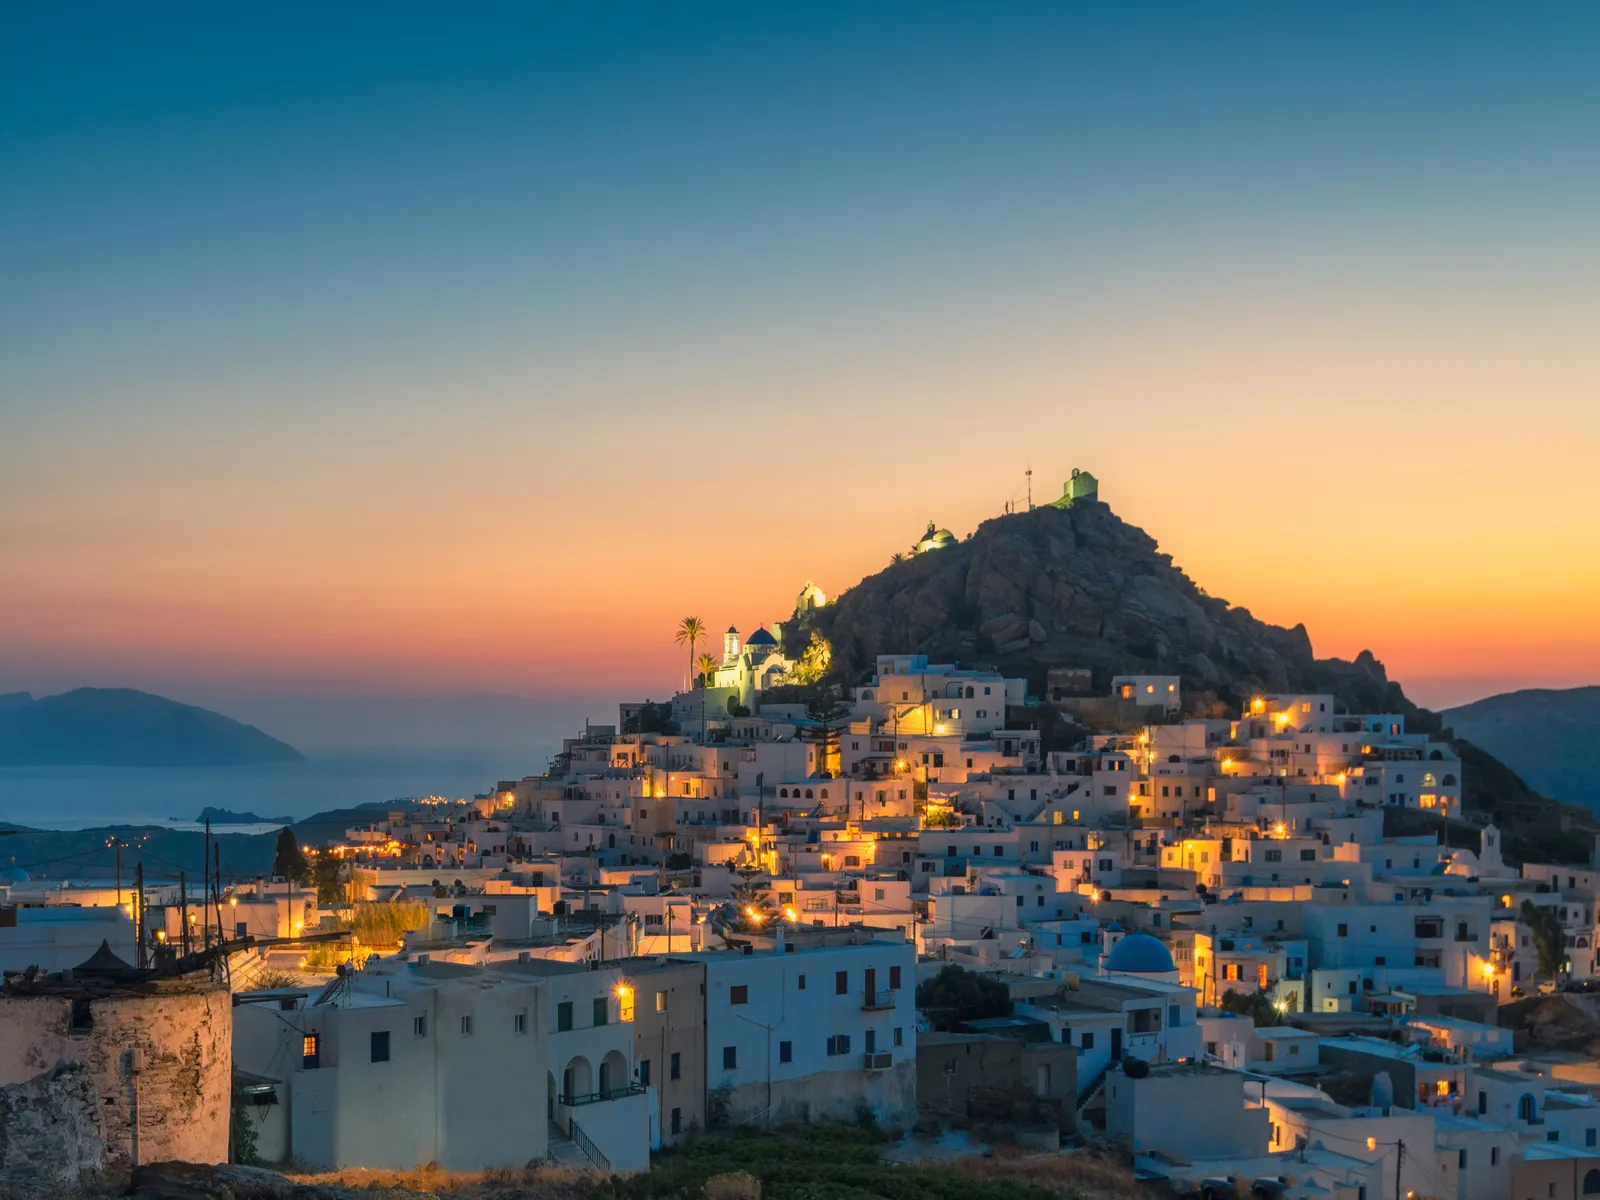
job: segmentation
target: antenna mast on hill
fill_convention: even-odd
[[[1031,477],[1033,473],[1031,467],[1031,462],[1025,472],[1027,479],[1027,509],[1030,513],[1034,508],[1031,496]]]

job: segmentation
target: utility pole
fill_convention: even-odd
[[[209,871],[211,836],[210,831],[210,820],[208,816],[205,822],[205,836],[202,869],[202,892],[200,897],[203,917],[202,949],[208,949],[210,944],[210,924]]]
[[[136,865],[136,888],[137,892],[135,912],[137,955],[137,965],[141,970],[147,967],[146,928],[144,902],[144,880],[142,860]]]
[[[214,892],[219,943],[227,940],[224,931],[223,916],[221,906],[221,895],[222,877],[220,861],[220,842],[213,842],[214,872]]]
[[[1397,1198],[1402,1197],[1401,1184],[1401,1170],[1405,1153],[1405,1144],[1403,1139],[1398,1139],[1396,1145],[1397,1151],[1395,1185],[1395,1194]]]
[[[115,849],[116,901],[118,907],[122,907],[122,883],[121,850],[129,844],[125,842],[119,837],[113,836],[107,839],[106,845]]]
[[[187,956],[191,951],[188,915],[188,903],[185,872],[180,871],[180,931],[182,954]]]

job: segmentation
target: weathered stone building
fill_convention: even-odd
[[[66,1137],[81,1169],[98,1165],[90,1133],[76,1129],[85,1081],[94,1094],[101,1161],[137,1163],[168,1159],[210,1164],[227,1160],[231,1100],[232,1008],[228,988],[203,974],[156,980],[146,972],[102,968],[10,979],[0,998],[0,1107],[10,1112],[39,1114],[38,1122],[7,1121],[6,1139],[0,1141],[0,1171],[17,1170],[47,1151],[37,1140]]]

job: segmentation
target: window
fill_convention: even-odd
[[[1591,1169],[1585,1173],[1582,1185],[1582,1195],[1595,1195],[1600,1194],[1600,1169]]]
[[[91,1031],[93,1027],[93,1018],[89,999],[79,998],[71,1001],[69,1032],[82,1033]]]
[[[643,1086],[649,1087],[651,1080],[651,1064],[649,1059],[642,1059],[639,1064],[638,1071],[639,1083]]]
[[[370,1035],[370,1062],[377,1063],[390,1061],[390,1031],[373,1031]]]
[[[806,977],[803,973],[798,976],[798,990],[806,990]]]
[[[792,1041],[785,1040],[779,1042],[779,1063],[792,1063]]]
[[[729,992],[729,1005],[744,1005],[748,1003],[748,985],[735,985],[730,987]]]
[[[525,1035],[527,1032],[527,1012],[524,1010],[514,1014],[513,1021],[513,1033],[516,1035]]]
[[[655,991],[655,1011],[660,1012],[668,1011],[668,992],[664,991]]]
[[[834,1056],[847,1055],[850,1050],[850,1035],[845,1034],[831,1036],[827,1040],[827,1055]]]
[[[557,1021],[558,1033],[573,1030],[573,1003],[568,1001],[558,1003],[557,1014]]]
[[[727,1046],[723,1048],[723,1068],[727,1070],[737,1069],[737,1046]]]
[[[676,1107],[671,1110],[671,1133],[678,1134],[681,1132],[681,1109]]]
[[[311,1034],[303,1037],[302,1042],[302,1069],[317,1069],[320,1065],[320,1034]]]
[[[840,995],[844,995],[848,993],[848,971],[838,971],[836,974],[836,994]]]
[[[896,1047],[900,1047],[904,1044],[902,1027],[896,1027],[893,1029],[892,1044]]]
[[[593,1026],[604,1026],[608,1024],[608,1001],[606,997],[602,996],[594,998],[592,1002]]]
[[[460,1029],[462,1037],[467,1037],[472,1036],[473,1030],[473,1017],[469,1014],[463,1015],[460,1019]]]
[[[1092,1050],[1095,1044],[1094,1031],[1086,1031],[1081,1035],[1080,1048],[1084,1050]]]
[[[1500,1155],[1498,1146],[1492,1146],[1490,1149],[1490,1165],[1494,1166],[1498,1165]]]
[[[1344,923],[1340,923],[1337,927],[1337,937],[1348,937],[1348,925]]]
[[[674,1052],[670,1054],[669,1065],[669,1078],[672,1080],[678,1080],[681,1076],[681,1057],[679,1052]]]
[[[416,1038],[422,1038],[427,1036],[427,1017],[425,1014],[413,1017],[413,1036]]]
[[[1317,856],[1315,848],[1304,848],[1300,850],[1300,860],[1307,862],[1315,861]]]
[[[1468,1161],[1468,1154],[1467,1149],[1463,1148],[1458,1150],[1458,1169],[1463,1171],[1467,1169]]]

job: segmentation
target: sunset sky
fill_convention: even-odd
[[[691,612],[716,629],[783,618],[806,578],[835,593],[907,547],[930,517],[962,536],[1021,493],[1030,464],[1037,498],[1056,496],[1072,466],[1093,470],[1111,507],[1148,531],[1208,590],[1279,623],[1305,622],[1320,655],[1373,650],[1422,702],[1444,704],[1518,686],[1600,683],[1600,6],[1362,5],[760,4],[582,5],[444,6],[28,6],[0,17],[0,691],[122,684],[213,701],[270,694],[665,693],[683,674],[671,626]]]

